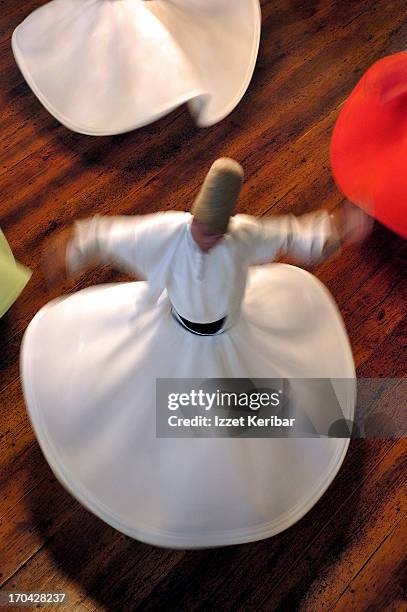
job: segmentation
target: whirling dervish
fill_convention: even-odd
[[[111,135],[129,131],[151,123],[186,102],[198,126],[203,127],[212,125],[226,117],[240,101],[250,83],[257,58],[261,26],[259,0],[129,0],[53,0],[33,12],[14,30],[12,46],[16,61],[26,81],[40,101],[53,116],[71,130],[90,135]]]
[[[140,216],[100,217],[78,221],[63,239],[56,240],[47,257],[55,278],[62,274],[76,275],[95,262],[112,263],[146,280],[90,288],[52,301],[38,312],[26,331],[22,349],[22,378],[29,416],[45,456],[58,479],[84,506],[115,528],[139,540],[161,546],[177,548],[209,547],[253,541],[274,535],[296,522],[316,503],[337,474],[348,449],[349,439],[331,437],[286,439],[200,438],[185,439],[156,437],[156,379],[217,378],[342,378],[354,380],[355,372],[351,350],[343,321],[331,295],[315,276],[297,267],[273,262],[282,254],[292,254],[306,263],[323,261],[344,242],[362,238],[364,212],[342,208],[332,215],[323,210],[300,216],[278,215],[261,218],[234,213],[243,180],[243,168],[235,161],[224,157],[213,163],[190,212],[162,212]],[[345,419],[353,419],[354,396],[342,400],[341,408]]]

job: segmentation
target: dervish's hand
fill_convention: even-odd
[[[42,255],[42,267],[45,279],[49,288],[51,289],[60,284],[64,283],[68,276],[66,264],[66,253],[68,243],[73,234],[72,228],[68,228],[50,238],[44,248]]]
[[[359,208],[348,202],[347,202],[332,213],[331,217],[335,225],[341,243],[345,246],[361,242],[366,239],[371,232],[373,227],[374,221],[372,218]]]

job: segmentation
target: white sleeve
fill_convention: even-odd
[[[144,276],[146,272],[148,255],[146,251],[146,243],[145,236],[155,216],[154,215],[128,216],[99,216],[75,222],[73,236],[67,245],[66,264],[68,273],[73,274],[92,262],[108,264],[116,264],[125,270]]]
[[[292,215],[278,215],[255,219],[250,256],[251,264],[265,263],[273,261],[280,255],[291,255],[305,263],[319,263],[340,247],[340,240],[328,211],[322,210],[298,216]]]

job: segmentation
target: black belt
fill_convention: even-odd
[[[173,316],[181,325],[189,331],[198,335],[211,336],[220,333],[226,320],[226,316],[219,320],[209,323],[198,323],[192,322],[182,317],[173,309],[172,310]]]

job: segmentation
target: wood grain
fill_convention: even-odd
[[[407,530],[404,517],[402,517],[391,532],[367,561],[349,585],[336,603],[334,610],[338,612],[365,608],[387,610],[400,610],[407,607],[405,599],[406,595],[407,573],[405,554],[407,547]]]
[[[24,331],[37,310],[53,297],[93,283],[120,279],[110,271],[94,271],[79,282],[64,285],[49,294],[41,270],[41,253],[49,238],[69,226],[74,219],[92,214],[132,214],[167,209],[188,209],[210,163],[221,154],[237,158],[244,166],[247,177],[238,211],[254,214],[300,213],[322,207],[332,210],[343,201],[330,174],[329,143],[337,115],[360,76],[377,58],[407,48],[407,8],[404,0],[275,0],[262,2],[263,30],[257,67],[248,92],[235,111],[221,123],[203,131],[195,127],[185,108],[180,108],[153,125],[116,137],[93,138],[69,132],[48,114],[28,88],[14,62],[10,47],[11,33],[21,20],[43,2],[2,0],[0,16],[0,184],[1,188],[0,223],[18,259],[35,271],[29,285],[0,324],[0,582],[4,589],[63,590],[71,596],[65,610],[291,610],[406,610],[405,582],[406,440],[352,440],[344,465],[326,494],[301,521],[282,534],[263,542],[203,551],[177,552],[150,547],[121,535],[82,508],[55,480],[39,449],[27,418],[19,381],[19,350]],[[406,246],[403,240],[377,223],[368,241],[319,266],[314,272],[328,287],[342,310],[360,377],[405,377],[406,349]]]

